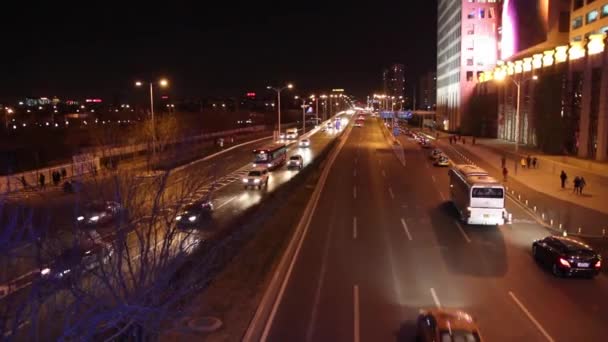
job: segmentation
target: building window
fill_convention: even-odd
[[[582,39],[583,38],[579,35],[580,36],[576,36],[571,40],[576,41],[581,41]]]
[[[479,9],[479,17],[480,19],[484,19],[485,17],[485,10],[483,9]]]
[[[588,13],[587,12],[586,19],[586,23],[589,24],[594,22],[598,19],[599,15],[598,11],[596,10],[594,10]]]
[[[579,28],[583,26],[583,20],[581,16],[577,17],[572,20],[572,29],[576,29]]]
[[[472,58],[468,58],[466,61],[466,65],[469,66],[473,66],[474,64],[474,59]]]
[[[493,19],[495,16],[494,8],[489,8],[488,11],[488,17],[489,19]]]
[[[475,16],[476,12],[474,8],[472,11],[468,13],[467,18],[470,19],[475,19]]]
[[[608,16],[608,4],[607,4],[603,6],[602,7],[601,12],[601,16],[602,18]]]
[[[573,3],[573,10],[576,10],[584,6],[584,0],[574,0]]]
[[[470,25],[472,26],[468,26],[466,30],[468,36],[469,35],[474,35],[475,31],[474,29],[474,25]]]
[[[606,26],[602,28],[601,27],[600,32],[608,35],[608,26]]]

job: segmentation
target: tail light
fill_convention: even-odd
[[[598,260],[595,265],[595,268],[599,268],[597,269],[601,268],[601,260]]]
[[[570,263],[566,260],[565,259],[560,257],[559,259],[559,263],[563,266],[569,268],[571,267]]]

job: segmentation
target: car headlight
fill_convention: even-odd
[[[267,166],[268,167],[272,167],[272,163],[268,163]]]
[[[83,221],[85,219],[84,216],[78,216],[77,219],[77,221]]]
[[[183,218],[181,217],[183,216],[180,215],[176,216],[175,220],[178,221],[179,221]]]
[[[254,183],[259,183],[260,181],[260,179],[256,179],[255,178]]]
[[[61,274],[64,275],[65,275],[71,272],[71,270],[69,269],[64,270]]]
[[[96,216],[91,217],[90,220],[91,221],[96,222],[98,221],[100,217],[96,215]]]
[[[242,182],[243,180],[243,183],[247,183],[248,181],[248,179],[247,178],[243,178]]]
[[[41,270],[41,274],[43,275],[47,275],[49,274],[51,270],[49,268],[45,268]]]
[[[197,217],[194,215],[191,216],[187,219],[191,222],[193,222],[197,220]]]

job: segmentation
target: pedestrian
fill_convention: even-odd
[[[503,174],[503,178],[504,182],[507,182],[508,173],[508,169],[507,168],[503,166],[502,172]]]
[[[28,184],[23,174],[20,179],[21,182],[24,189],[28,187]]]
[[[520,162],[522,169],[525,169],[526,167],[526,159],[522,157],[520,160]]]
[[[453,144],[453,136],[450,136],[449,139],[450,146],[451,145]]]
[[[462,144],[465,145],[466,143],[466,141],[464,137],[462,139]]]
[[[538,166],[538,161],[536,157],[533,157],[532,160],[532,165],[535,170]]]
[[[579,182],[579,194],[582,195],[584,187],[586,186],[586,182],[584,178],[584,177],[581,176]]]
[[[504,168],[506,167],[506,156],[503,155],[501,158],[501,167]]]
[[[528,167],[528,168],[532,168],[532,159],[531,155],[528,155],[526,159],[526,163]]]
[[[65,168],[62,168],[61,171],[61,175],[62,179],[65,179],[67,176],[67,172]]]
[[[561,183],[561,188],[564,189],[565,187],[566,182],[568,177],[564,170],[562,170],[560,175]]]
[[[573,193],[578,194],[579,192],[581,181],[580,183],[580,179],[577,175],[573,181],[574,183]]]
[[[472,145],[475,145],[476,143],[476,139],[474,136],[472,139]]]
[[[41,189],[44,189],[45,185],[45,178],[44,174],[40,174],[39,179],[39,181]]]

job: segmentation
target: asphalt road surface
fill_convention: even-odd
[[[202,241],[228,227],[231,220],[245,212],[249,208],[264,200],[267,194],[273,191],[282,184],[289,181],[298,171],[294,170],[288,170],[283,166],[271,172],[268,187],[260,190],[244,189],[241,179],[251,167],[253,158],[252,149],[267,144],[271,141],[267,140],[238,148],[217,158],[190,166],[172,174],[170,182],[176,184],[175,191],[179,188],[178,184],[192,178],[209,177],[205,180],[207,185],[192,193],[184,201],[192,201],[207,197],[212,190],[211,198],[215,206],[212,220],[199,230],[192,233],[195,240]],[[337,132],[319,132],[310,137],[311,147],[301,148],[294,144],[289,145],[288,156],[295,154],[302,155],[305,166],[321,153],[326,146],[337,136]],[[66,227],[70,227],[73,216],[72,206],[75,204],[67,196],[59,207],[64,211],[56,211],[57,220],[64,220]],[[28,296],[27,287],[14,293],[4,299],[13,301],[26,300]],[[141,252],[135,245],[131,252],[136,258]],[[18,269],[24,270],[32,265],[18,265],[13,265]],[[24,258],[22,263],[26,263],[28,259]],[[103,227],[99,232],[103,236]],[[35,268],[32,277],[36,277]],[[110,189],[106,195],[111,196]],[[112,225],[107,229],[113,229]]]
[[[337,158],[323,191],[306,237],[267,337],[268,341],[411,341],[415,338],[415,322],[419,309],[438,306],[464,309],[477,318],[483,337],[488,341],[606,341],[608,309],[608,280],[604,273],[594,279],[568,279],[556,278],[532,261],[531,242],[549,234],[513,201],[507,200],[507,210],[513,214],[514,223],[497,228],[460,225],[449,201],[447,169],[432,167],[427,152],[412,142],[405,145],[406,167],[398,162],[385,140],[375,119],[368,119],[363,128],[353,128],[346,144]]]

